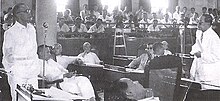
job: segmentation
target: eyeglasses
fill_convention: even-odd
[[[151,47],[147,47],[147,49],[154,49]]]
[[[29,14],[32,12],[30,11],[32,10],[28,9],[24,11],[19,11],[16,13],[21,13],[21,12]]]
[[[205,22],[200,22],[198,24],[200,25]]]

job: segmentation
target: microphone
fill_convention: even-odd
[[[50,25],[46,22],[44,22],[43,25],[44,28],[48,28],[49,26]]]
[[[42,26],[44,29],[44,34],[46,34],[49,26],[50,25],[46,22],[44,22]]]

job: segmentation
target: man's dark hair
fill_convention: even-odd
[[[205,17],[204,20],[206,22],[212,24],[213,19],[211,15],[207,14],[203,14],[201,15]]]
[[[202,7],[202,10],[207,10],[207,7]]]
[[[15,5],[14,5],[12,9],[12,13],[16,21],[17,16],[16,15],[18,11],[18,9],[23,5],[27,5],[23,3],[19,3]]]
[[[127,90],[128,86],[126,82],[119,81],[121,80],[119,79],[115,81],[109,86],[111,87],[105,90],[109,93],[110,93],[110,98],[109,96],[108,101],[135,101],[137,100],[129,99],[128,99],[126,95],[125,90]]]
[[[153,22],[158,22],[158,20],[156,19],[154,19]]]
[[[87,4],[83,4],[83,8],[85,6],[89,6]]]
[[[195,10],[194,6],[193,8],[192,6],[191,10]]]
[[[102,23],[102,19],[98,18],[97,21],[101,21]]]
[[[213,9],[212,8],[208,8],[208,11],[212,11]]]

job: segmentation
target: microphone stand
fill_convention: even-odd
[[[46,84],[45,71],[45,61],[46,63],[45,59],[46,55],[45,57],[46,52],[45,54],[46,42],[47,28],[46,26],[43,26],[44,30],[44,34],[43,45],[43,75],[42,88],[46,88],[45,82]]]

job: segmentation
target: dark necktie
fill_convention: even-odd
[[[202,44],[203,36],[203,32],[201,35],[201,42]]]

